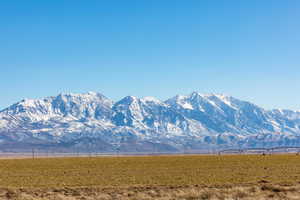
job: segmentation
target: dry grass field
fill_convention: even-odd
[[[188,200],[197,199],[300,199],[300,156],[294,155],[224,155],[220,156],[204,155],[192,156],[152,156],[118,157],[66,158],[13,159],[0,159],[0,199],[94,199],[101,199],[105,200],[114,199],[159,199],[163,200],[174,199],[184,199]]]

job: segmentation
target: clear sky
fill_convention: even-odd
[[[294,0],[144,0],[53,0],[49,1],[33,0],[10,0],[0,2],[0,109],[25,98],[36,98],[54,95],[63,92],[77,92],[98,91],[115,101],[128,95],[141,96],[154,96],[162,100],[177,94],[187,94],[193,91],[205,93],[222,93],[251,101],[266,108],[281,108],[300,109],[300,0]]]

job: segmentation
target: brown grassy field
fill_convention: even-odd
[[[193,156],[148,156],[126,157],[103,157],[81,158],[51,158],[29,159],[6,159],[0,160],[0,195],[0,199],[108,199],[190,199],[272,199],[300,199],[300,156],[294,155],[225,155],[221,156],[195,155]]]

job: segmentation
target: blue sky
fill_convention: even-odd
[[[206,93],[223,93],[251,101],[266,108],[281,108],[300,109],[300,1],[296,0],[253,0],[249,1],[235,0],[126,0],[103,0],[75,1],[54,0],[48,1],[32,0],[22,1],[0,1],[0,109],[24,98],[36,98],[55,95],[61,92],[76,92],[98,91],[115,101],[130,94],[139,97],[154,96],[163,100],[178,94],[185,94],[195,91]]]

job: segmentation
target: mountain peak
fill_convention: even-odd
[[[150,102],[158,104],[162,104],[163,102],[158,99],[154,97],[148,96],[144,97],[141,99],[141,101],[146,102]]]
[[[200,93],[195,91],[193,92],[188,96],[192,97],[195,96],[208,97],[212,97],[212,96],[220,98],[228,98],[232,97],[232,96],[224,94],[225,93]]]
[[[195,91],[193,92],[189,95],[189,97],[194,98],[195,97],[202,96],[202,94],[198,92]],[[179,97],[181,96],[180,94]]]
[[[57,96],[73,97],[87,97],[91,96],[89,97],[94,96],[105,97],[103,94],[91,91],[83,93],[65,93],[63,92],[58,94]]]
[[[122,103],[126,103],[130,104],[139,100],[140,99],[134,96],[127,96],[125,97],[118,102]]]

